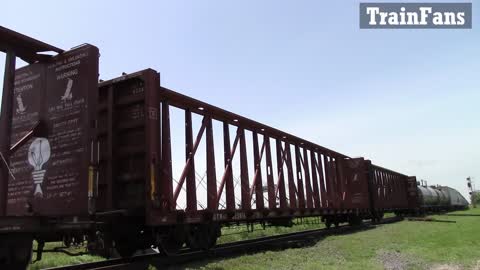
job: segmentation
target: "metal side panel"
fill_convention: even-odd
[[[381,211],[388,211],[398,209],[405,209],[409,207],[409,203],[407,195],[407,186],[408,176],[374,165],[371,165],[371,174],[370,185],[373,204],[373,209]]]
[[[267,220],[271,218],[328,214],[355,210],[342,207],[342,196],[334,192],[346,189],[343,160],[346,156],[289,134],[203,102],[159,86],[160,114],[160,151],[159,174],[155,186],[157,195],[152,208],[148,209],[147,224],[154,226],[178,223],[219,222],[231,222],[245,220]]]
[[[44,126],[43,132],[30,139],[11,155],[10,167],[14,175],[9,178],[8,186],[7,215],[14,216],[32,215],[53,216],[84,215],[88,214],[88,192],[89,168],[96,163],[95,146],[95,114],[97,98],[98,66],[99,51],[95,46],[84,45],[53,57],[46,62],[26,66],[16,71],[15,82],[11,142],[13,146],[40,121]]]
[[[100,146],[99,179],[97,205],[97,213],[126,210],[129,215],[144,216],[146,207],[150,207],[158,198],[159,187],[155,185],[159,176],[160,150],[159,107],[158,94],[159,76],[156,71],[149,69],[127,75],[101,83],[99,87],[99,96],[98,119],[99,124],[98,139]]]
[[[347,199],[345,203],[348,208],[353,209],[369,209],[370,207],[368,184],[367,173],[366,175],[367,165],[363,158],[354,158],[352,159],[345,159],[344,161],[345,167],[345,179],[346,187],[345,194],[344,198]]]

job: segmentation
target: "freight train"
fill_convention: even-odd
[[[452,188],[445,186],[429,186],[425,184],[418,186],[418,201],[419,209],[421,213],[442,211],[463,210],[467,208],[469,204],[467,200],[456,190]]]
[[[89,253],[109,256],[114,249],[122,256],[130,256],[137,250],[157,247],[168,254],[174,253],[184,246],[193,249],[208,249],[214,246],[224,225],[259,223],[281,226],[288,224],[296,217],[321,217],[328,227],[342,223],[359,224],[365,219],[380,220],[386,212],[405,215],[431,211],[450,210],[466,207],[467,203],[459,193],[447,187],[419,187],[415,178],[378,166],[363,158],[353,158],[271,127],[162,87],[158,71],[148,69],[98,83],[98,68],[99,50],[94,46],[87,44],[65,51],[7,29],[0,27],[0,49],[8,53],[2,105],[0,143],[2,159],[0,166],[0,263],[2,269],[25,269],[31,260],[33,239],[37,241],[37,259],[41,258],[45,243],[63,241],[65,246],[84,243]],[[15,70],[15,55],[30,64]],[[40,51],[55,51],[56,56],[43,55]]]

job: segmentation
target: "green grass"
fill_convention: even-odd
[[[480,269],[480,217],[432,216],[438,219],[455,221],[458,223],[441,223],[404,221],[392,224],[382,225],[374,229],[356,232],[351,234],[330,236],[308,246],[280,251],[270,251],[228,259],[199,262],[185,268],[190,269],[204,269],[209,270],[234,269],[380,269]],[[268,227],[264,231],[260,225],[256,225],[254,233],[248,233],[245,226],[225,228],[222,230],[223,236],[219,239],[219,243],[224,243],[302,230],[322,228],[323,224],[313,224],[317,219],[304,219],[302,223],[291,228],[277,227]],[[54,254],[46,253],[43,261],[32,265],[31,269],[41,269],[47,267],[100,260],[100,257],[84,256],[72,258],[62,254]],[[460,214],[480,214],[480,209],[472,209],[467,211],[461,211]]]
[[[102,258],[97,256],[85,255],[73,257],[62,253],[43,253],[42,260],[34,263],[30,265],[29,270],[36,270],[65,265],[69,265],[86,263],[91,262],[102,260]],[[62,245],[61,243],[45,243],[45,249],[52,249],[58,247]],[[75,248],[73,247],[68,250],[71,252],[76,253],[85,252],[85,247],[79,248]],[[33,260],[35,260],[37,254],[33,253]],[[36,249],[36,244],[34,241],[34,249]]]
[[[264,230],[261,225],[257,224],[254,227],[254,231],[250,233],[247,229],[246,225],[238,226],[226,227],[222,229],[222,236],[219,238],[217,243],[219,244],[252,239],[269,236],[283,234],[316,229],[323,228],[325,227],[323,223],[319,223],[319,218],[306,218],[302,219],[294,219],[294,227],[271,227],[267,226]]]
[[[188,269],[304,269],[476,269],[480,264],[480,217],[463,217],[433,216],[438,219],[455,221],[458,223],[442,223],[403,221],[398,223],[379,226],[377,228],[346,235],[331,236],[319,241],[315,245],[308,247],[278,251],[271,251],[242,256],[235,258],[201,263],[189,266]],[[461,213],[480,214],[480,208],[460,212]]]
[[[264,231],[262,226],[258,224],[254,226],[254,232],[248,232],[246,226],[235,226],[227,227],[222,229],[222,237],[219,238],[218,242],[219,244],[262,237],[271,235],[275,235],[299,231],[315,229],[324,227],[323,224],[318,224],[318,218],[307,218],[303,219],[295,219],[295,226],[290,228],[284,227],[267,227]],[[61,253],[44,253],[42,260],[31,265],[29,269],[32,270],[37,270],[52,267],[66,265],[71,265],[98,261],[103,259],[101,257],[86,255],[76,257],[72,257]],[[47,243],[44,249],[52,249],[56,247],[62,246],[62,243]],[[84,248],[70,248],[68,251],[78,253],[84,251]],[[34,243],[34,249],[37,247]],[[35,253],[32,258],[35,259]]]

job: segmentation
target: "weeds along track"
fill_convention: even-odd
[[[229,243],[218,245],[211,250],[205,251],[194,251],[184,250],[178,254],[169,255],[161,253],[142,255],[126,258],[114,259],[90,263],[50,268],[44,270],[106,270],[147,269],[150,264],[160,269],[163,267],[178,265],[177,266],[198,261],[230,257],[247,253],[253,253],[265,250],[271,250],[305,246],[314,243],[319,239],[326,236],[332,235],[352,233],[358,231],[372,229],[379,225],[393,223],[404,219],[393,216],[392,218],[387,218],[378,223],[367,222],[361,225],[355,226],[344,225],[336,228],[312,230],[291,233]]]

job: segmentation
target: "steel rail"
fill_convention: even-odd
[[[279,245],[285,247],[294,245],[324,236],[340,234],[373,228],[376,225],[393,223],[402,220],[402,218],[395,217],[385,219],[379,223],[367,222],[361,225],[353,226],[344,225],[336,228],[326,229],[327,228],[297,232],[235,242],[218,245],[213,249],[208,251],[191,251],[185,250],[178,254],[167,256],[161,253],[142,255],[126,258],[114,259],[90,263],[50,268],[44,270],[101,270],[140,269],[145,269],[151,264],[158,268],[175,265],[182,265],[196,261],[202,260],[228,257],[239,254],[267,250]]]
[[[446,216],[459,217],[480,217],[480,214],[439,214],[442,215]]]

